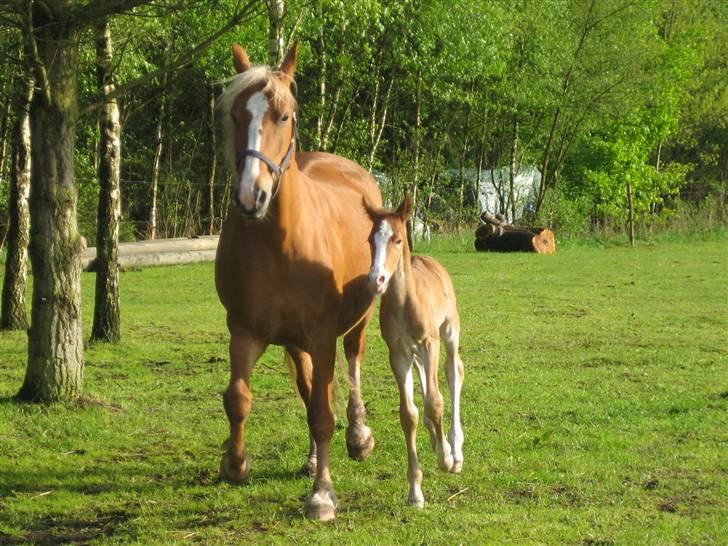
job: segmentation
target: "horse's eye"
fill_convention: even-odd
[[[290,117],[288,113],[287,113],[283,115],[280,120],[281,123],[284,123],[288,121]]]
[[[395,244],[400,245],[401,245],[403,241],[401,240],[403,239],[397,239],[396,241],[395,239]]]

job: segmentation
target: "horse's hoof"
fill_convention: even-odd
[[[246,482],[249,476],[251,467],[247,456],[240,465],[234,465],[231,463],[229,453],[224,453],[221,460],[219,475],[221,479],[234,484],[241,484]]]
[[[409,505],[418,508],[424,508],[425,501],[423,496],[421,492],[417,493],[412,493],[412,491],[409,495],[408,500]]]
[[[315,492],[305,502],[304,508],[305,518],[325,522],[335,519],[336,502],[333,493],[319,493]]]
[[[458,474],[462,472],[463,465],[463,461],[461,460],[455,460],[451,468],[450,467],[450,472],[453,473]]]
[[[452,472],[452,468],[454,467],[455,462],[452,455],[448,452],[447,455],[442,458],[438,457],[438,465],[441,470],[447,472]]]
[[[364,426],[359,430],[351,428],[347,431],[347,448],[349,457],[354,460],[363,461],[371,454],[375,446],[375,441],[373,436],[369,427]]]
[[[312,478],[315,476],[317,468],[317,459],[314,457],[310,458],[304,463],[299,471],[299,475],[306,476]]]

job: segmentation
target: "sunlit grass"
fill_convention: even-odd
[[[300,511],[311,481],[296,474],[308,449],[304,409],[294,394],[279,348],[270,349],[257,365],[253,378],[255,403],[247,434],[254,464],[250,485],[236,487],[217,481],[220,445],[228,432],[220,395],[227,382],[227,336],[223,312],[215,296],[212,264],[147,269],[122,273],[123,342],[119,346],[91,345],[86,350],[86,398],[80,403],[46,407],[13,403],[11,399],[23,381],[26,333],[0,333],[0,543],[185,544],[289,543],[354,544],[559,543],[582,544],[723,544],[728,541],[726,468],[728,385],[728,247],[724,240],[641,243],[638,247],[565,244],[555,256],[476,254],[467,237],[417,246],[437,256],[453,275],[463,319],[462,354],[466,369],[463,409],[466,466],[460,476],[439,473],[423,427],[418,438],[427,506],[421,511],[406,506],[405,449],[399,424],[397,394],[376,324],[371,326],[363,383],[377,446],[371,458],[361,464],[347,459],[342,421],[336,429],[333,451],[333,473],[339,501],[338,519],[327,526],[304,520]],[[93,276],[84,274],[85,330],[90,331]],[[344,416],[345,381],[338,379],[336,413]]]

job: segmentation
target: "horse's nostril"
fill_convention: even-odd
[[[377,284],[379,285],[383,285],[385,281],[385,277],[383,275],[379,275],[381,276],[377,277]]]
[[[265,203],[267,198],[267,194],[266,190],[256,189],[256,207],[258,208],[262,207]]]

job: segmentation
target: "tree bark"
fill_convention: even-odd
[[[155,133],[155,151],[153,159],[151,179],[151,201],[149,217],[148,238],[153,241],[156,237],[157,231],[157,211],[158,191],[160,163],[163,149],[163,123],[166,101],[166,90],[168,77],[166,71],[162,76],[162,81],[160,93],[160,102],[159,113]]]
[[[100,134],[98,174],[99,184],[99,199],[97,215],[97,228],[96,247],[97,251],[95,305],[91,341],[117,342],[120,340],[120,300],[119,289],[118,244],[120,213],[120,192],[121,130],[118,105],[116,99],[110,99],[100,111]],[[103,94],[107,94],[114,90],[113,74],[111,30],[108,20],[97,27],[96,42],[97,84]]]
[[[518,169],[517,160],[519,137],[519,121],[517,113],[514,116],[512,142],[510,156],[509,183],[509,199],[511,211],[511,221],[515,221],[516,215],[516,208],[514,187],[515,183],[515,178]]]
[[[628,178],[627,183],[627,191],[628,213],[628,220],[629,236],[630,244],[633,248],[635,245],[635,226],[634,203],[634,193],[632,183]]]
[[[208,213],[209,217],[208,234],[213,235],[215,228],[215,213],[214,209],[215,199],[215,185],[217,164],[216,143],[215,91],[212,83],[209,87],[208,106],[208,137],[210,142],[208,171],[207,175],[208,181]]]
[[[267,0],[269,20],[269,61],[271,66],[277,66],[282,62],[285,47],[283,35],[283,27],[282,23],[285,12],[285,4],[284,0]]]
[[[10,185],[8,244],[2,293],[2,308],[0,314],[0,330],[16,330],[27,329],[29,325],[26,308],[27,264],[30,225],[29,204],[31,169],[31,143],[29,110],[34,88],[34,81],[30,74],[26,73],[23,78],[22,92],[19,97],[16,119],[13,129],[12,154],[12,165]]]
[[[369,159],[369,165],[368,169],[370,173],[373,167],[375,155],[381,140],[381,138],[386,122],[390,98],[394,83],[394,77],[391,77],[387,89],[382,105],[379,125],[376,121],[376,105],[377,101],[376,92],[375,95],[372,117],[371,121],[372,125],[370,134],[372,143]]]
[[[28,360],[25,380],[18,394],[20,399],[47,402],[77,398],[82,391],[84,361],[83,353],[81,285],[81,254],[83,246],[77,223],[77,189],[75,184],[74,153],[78,112],[77,98],[78,50],[79,31],[68,23],[66,9],[57,13],[42,9],[36,3],[26,33],[33,42],[34,69],[39,87],[31,102],[30,121],[32,140],[32,165],[30,203],[31,220],[30,255],[33,272],[33,302],[28,342]]]

